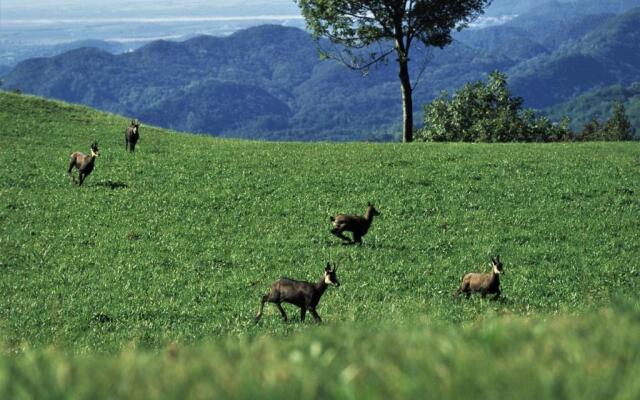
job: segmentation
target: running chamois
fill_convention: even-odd
[[[91,145],[91,154],[88,156],[81,152],[75,152],[70,155],[70,160],[68,170],[68,175],[70,176],[74,183],[77,183],[72,173],[73,168],[77,168],[79,175],[79,185],[83,184],[85,178],[90,175],[94,168],[95,164],[95,160],[99,155],[98,143],[95,140]]]
[[[468,299],[473,292],[479,292],[484,299],[487,294],[496,294],[492,299],[496,299],[501,295],[500,286],[500,275],[503,271],[503,266],[498,255],[495,259],[491,258],[492,271],[488,273],[469,273],[464,276],[458,290],[453,294],[456,296],[460,296],[463,292]]]
[[[364,216],[354,215],[339,214],[329,217],[332,223],[334,228],[330,230],[331,233],[343,240],[343,244],[362,244],[362,237],[368,232],[375,216],[381,215],[380,214],[371,203],[368,203]],[[349,238],[342,233],[346,231],[352,232],[353,236],[353,240]]]
[[[264,305],[266,302],[275,303],[281,314],[284,321],[287,321],[288,317],[281,305],[282,302],[293,304],[300,308],[301,316],[301,321],[305,321],[306,312],[309,311],[314,318],[316,323],[320,323],[322,321],[316,310],[318,304],[327,287],[331,285],[338,288],[340,285],[336,274],[337,266],[331,266],[328,262],[323,275],[317,283],[313,283],[285,278],[281,278],[274,282],[266,295],[262,296],[259,310],[255,318],[256,324],[262,316]]]
[[[125,133],[125,149],[131,152],[135,152],[135,148],[136,144],[140,137],[139,132],[139,121],[136,119],[131,120],[130,126],[126,128]]]

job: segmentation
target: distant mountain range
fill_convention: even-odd
[[[91,47],[103,50],[113,54],[118,54],[133,50],[142,46],[144,43],[133,42],[129,43],[125,43],[92,39],[87,39],[55,44],[48,44],[24,46],[0,46],[0,76],[9,71],[15,63],[12,60],[22,61],[30,58],[51,57],[62,54],[69,51],[84,47]],[[3,62],[8,63],[3,65]]]
[[[145,123],[181,130],[236,137],[290,140],[389,140],[399,131],[401,104],[395,63],[372,69],[366,77],[335,62],[319,61],[316,47],[308,34],[300,29],[266,25],[241,31],[224,38],[203,36],[180,42],[156,41],[131,52],[116,55],[96,48],[81,48],[53,57],[23,61],[3,77],[5,89],[19,88],[24,92],[75,102],[141,119]],[[416,120],[420,121],[421,106],[443,90],[453,91],[468,81],[481,79],[494,69],[507,71],[514,94],[523,96],[528,106],[546,108],[568,101],[585,92],[614,84],[627,85],[640,80],[640,7],[618,16],[611,11],[593,14],[572,4],[548,3],[501,26],[460,32],[455,43],[443,50],[430,51],[429,62],[415,93]],[[417,76],[422,54],[413,55],[413,77]]]

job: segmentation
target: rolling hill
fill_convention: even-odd
[[[136,154],[124,152],[123,134],[126,118],[60,102],[0,92],[0,272],[0,391],[5,397],[80,398],[326,397],[345,398],[418,397],[428,390],[440,399],[507,392],[517,397],[637,397],[638,345],[638,275],[640,198],[639,143],[536,144],[451,144],[295,143],[243,141],[179,134],[143,124]],[[271,306],[259,325],[252,322],[260,297],[279,276],[316,281],[328,261],[339,263],[340,289],[329,289],[318,308],[326,327],[296,320],[284,324]],[[464,272],[486,270],[489,256],[499,253],[505,264],[502,300],[452,298]],[[329,216],[337,212],[361,213],[367,201],[373,201],[382,213],[360,247],[343,246],[329,234]],[[97,138],[102,155],[82,188],[71,184],[65,172],[70,152],[85,149]],[[291,317],[297,310],[284,305]]]

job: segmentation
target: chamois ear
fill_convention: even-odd
[[[337,263],[334,263],[333,267],[332,271],[333,269],[333,272],[336,272],[338,267]]]
[[[367,205],[369,207],[373,206],[372,205],[371,202],[368,202]]]
[[[327,262],[325,270],[326,272],[330,272],[331,270],[331,266],[329,262]]]

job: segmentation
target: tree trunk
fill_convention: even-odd
[[[401,83],[403,110],[403,142],[407,143],[413,141],[413,111],[412,90],[408,66],[408,60],[401,58],[398,60],[400,69],[399,76]]]

